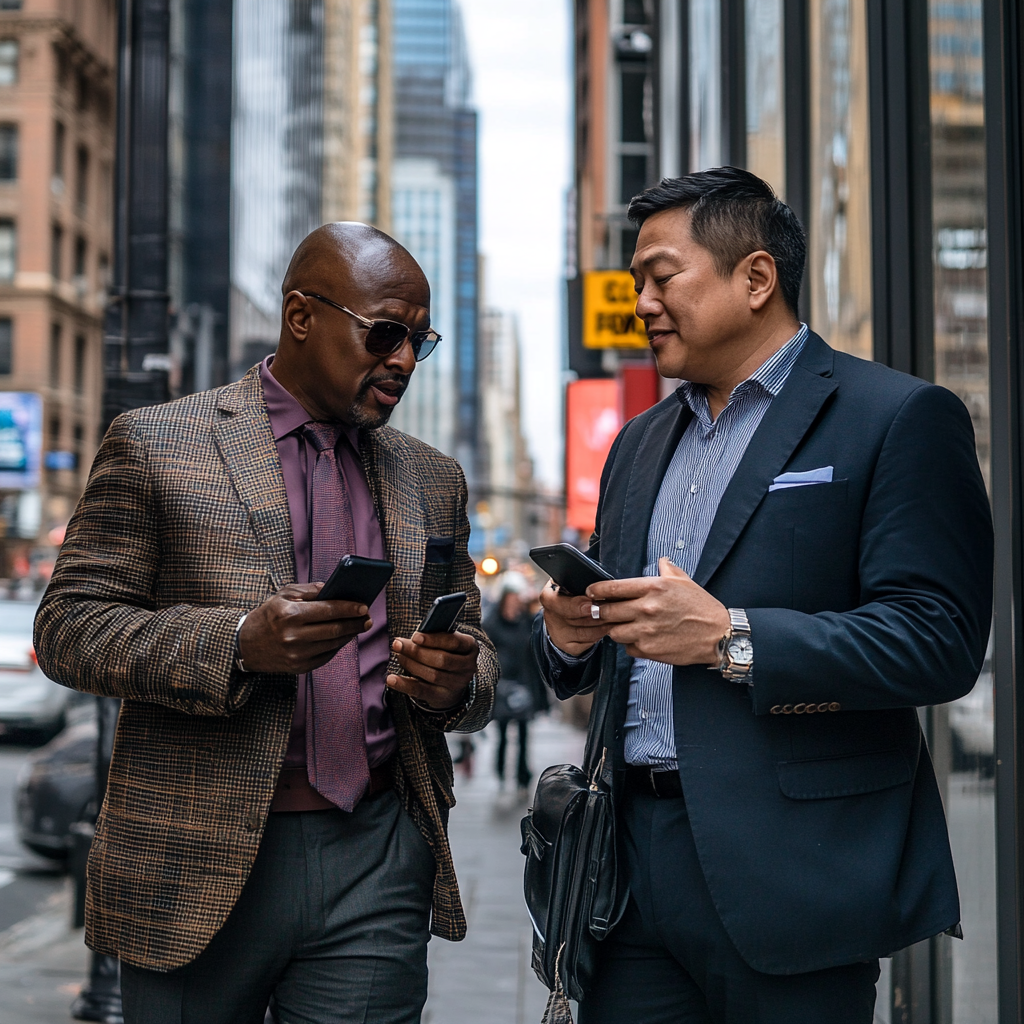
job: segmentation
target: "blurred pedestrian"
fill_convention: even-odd
[[[484,621],[484,629],[494,645],[502,672],[496,687],[493,717],[498,731],[495,769],[499,780],[505,784],[509,724],[515,721],[518,733],[518,749],[516,769],[516,782],[520,790],[527,790],[531,780],[528,755],[529,724],[537,714],[549,710],[547,691],[530,646],[533,617],[529,609],[528,583],[519,573],[508,572],[502,579],[497,603]]]
[[[278,352],[229,386],[117,417],[104,439],[37,615],[35,645],[46,674],[74,688],[123,700],[106,795],[88,863],[87,941],[92,949],[120,958],[126,1024],[258,1024],[270,1004],[281,1021],[409,1023],[419,1021],[427,990],[428,933],[460,940],[466,928],[446,834],[453,776],[444,730],[478,730],[489,718],[497,667],[493,649],[479,626],[479,597],[468,549],[467,486],[455,461],[386,425],[417,364],[441,340],[429,329],[429,285],[403,246],[372,227],[348,223],[322,226],[299,245],[286,275]],[[351,553],[393,561],[398,571],[371,605],[316,597],[342,556]],[[470,596],[456,633],[421,635],[416,625],[437,595],[464,589]]]

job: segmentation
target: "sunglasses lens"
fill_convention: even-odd
[[[432,353],[441,339],[433,330],[426,332],[419,332],[413,335],[412,340],[412,345],[415,358],[417,362],[424,360]]]
[[[403,343],[409,332],[406,326],[396,322],[384,320],[376,320],[367,331],[365,342],[367,349],[371,354],[381,356],[390,354],[398,349]]]

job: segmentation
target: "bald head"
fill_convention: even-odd
[[[429,287],[421,269],[413,257],[398,241],[376,228],[359,222],[332,222],[315,229],[301,242],[292,257],[282,285],[283,296],[294,290],[324,294],[345,305],[387,294],[397,287],[415,292],[422,288],[420,304],[429,306]]]
[[[407,387],[415,367],[417,351],[408,339],[430,327],[430,290],[425,275],[411,254],[400,243],[372,226],[353,222],[340,222],[323,225],[305,238],[294,254],[284,279],[281,334],[271,373],[298,400],[314,420],[342,422],[369,429],[384,425]],[[406,340],[386,355],[367,343],[370,321],[387,320],[407,327]]]

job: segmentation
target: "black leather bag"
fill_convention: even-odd
[[[522,851],[526,856],[524,887],[527,906],[534,926],[533,968],[551,993],[544,1019],[545,1024],[571,1021],[567,999],[581,999],[587,990],[595,965],[597,947],[622,917],[628,893],[618,863],[615,816],[609,783],[610,769],[605,732],[614,658],[614,649],[599,652],[606,659],[592,709],[584,767],[559,765],[547,768],[539,778],[533,806],[522,822]]]

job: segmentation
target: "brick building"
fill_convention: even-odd
[[[36,392],[43,396],[44,467],[39,492],[5,493],[0,503],[4,541],[2,575],[22,574],[33,542],[66,522],[80,493],[97,446],[101,395],[102,319],[111,247],[116,41],[116,7],[112,0],[95,0],[87,4],[66,0],[0,0],[0,390]]]

